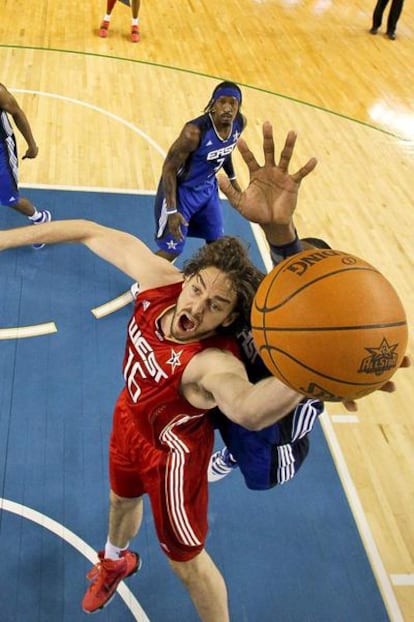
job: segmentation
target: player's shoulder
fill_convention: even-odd
[[[207,113],[205,113],[201,115],[188,121],[187,124],[193,126],[197,127],[200,132],[201,133],[205,133],[207,130],[212,128],[212,121],[210,115]]]
[[[4,84],[0,83],[0,104],[6,101],[10,95],[9,91],[7,89]]]

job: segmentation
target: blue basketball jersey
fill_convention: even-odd
[[[154,204],[155,230],[155,240],[160,249],[178,254],[182,252],[187,237],[203,239],[208,243],[224,236],[224,221],[219,198],[216,174],[223,166],[227,168],[233,152],[244,126],[244,120],[242,115],[238,113],[232,124],[231,130],[227,139],[222,139],[217,132],[209,114],[202,115],[188,122],[200,127],[200,143],[196,150],[191,153],[177,174],[177,205],[180,212],[188,223],[188,227],[181,226],[183,240],[177,241],[169,232],[167,226],[168,217],[166,211],[166,203],[163,185],[161,178],[157,191]]]
[[[188,122],[200,128],[200,143],[198,147],[188,158],[177,174],[177,181],[179,186],[183,187],[196,188],[203,184],[215,183],[215,177],[217,173],[222,167],[226,160],[232,153],[243,130],[244,121],[242,116],[239,112],[233,122],[228,138],[224,139],[220,137],[215,127],[210,114],[204,114]]]

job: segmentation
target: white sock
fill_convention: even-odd
[[[108,537],[105,547],[105,552],[104,557],[107,559],[116,560],[120,559],[122,551],[124,551],[128,548],[129,544],[129,541],[126,546],[122,548],[118,547],[117,547],[110,542]]]
[[[40,213],[34,205],[35,212],[30,216],[28,216],[29,220],[34,221],[38,220],[41,216],[41,211]]]
[[[138,26],[139,24],[139,18],[132,18],[131,21],[131,25],[134,26]]]
[[[110,22],[111,18],[111,15],[107,14],[106,14],[103,19],[105,21]]]

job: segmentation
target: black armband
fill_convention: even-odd
[[[223,168],[227,175],[230,180],[232,180],[236,179],[236,176],[232,160],[231,155],[224,161]]]
[[[274,264],[275,265],[286,258],[296,254],[303,250],[301,242],[298,237],[296,230],[295,232],[295,239],[291,242],[284,245],[277,245],[269,244],[270,250],[271,258]]]

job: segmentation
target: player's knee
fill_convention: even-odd
[[[205,553],[204,549],[200,550],[198,547],[194,549],[194,555],[190,558],[191,552],[186,553],[187,559],[181,561],[169,559],[170,566],[174,572],[180,579],[183,583],[187,585],[195,580],[204,573],[205,559]]]

